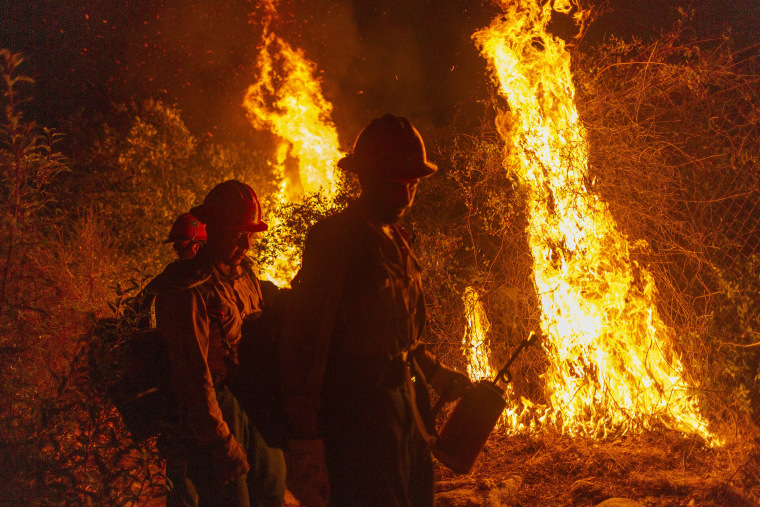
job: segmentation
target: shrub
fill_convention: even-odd
[[[579,60],[577,75],[579,111],[590,138],[593,185],[608,203],[619,226],[634,240],[645,239],[649,247],[636,251],[636,258],[653,272],[660,294],[659,313],[677,332],[680,350],[696,384],[701,386],[707,413],[740,418],[750,410],[750,393],[760,389],[758,340],[757,254],[760,201],[757,166],[760,161],[760,85],[757,47],[735,50],[729,35],[698,41],[689,28],[689,19],[683,19],[674,29],[651,42],[610,40],[597,48],[576,54]]]
[[[177,109],[154,100],[148,100],[139,105],[116,107],[112,116],[99,122],[97,126],[79,130],[74,136],[92,136],[89,147],[82,149],[74,164],[72,175],[68,182],[69,196],[66,204],[75,210],[80,202],[92,203],[92,209],[107,225],[116,247],[142,271],[156,275],[173,257],[170,248],[159,248],[176,217],[198,204],[212,187],[226,179],[240,179],[252,185],[264,200],[274,189],[271,170],[260,152],[242,145],[201,143],[187,129]]]

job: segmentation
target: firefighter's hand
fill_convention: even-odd
[[[433,388],[444,401],[449,402],[456,400],[464,394],[472,385],[469,379],[466,375],[442,365],[441,365],[430,380],[430,384]]]
[[[287,467],[287,488],[301,504],[311,507],[324,507],[328,505],[329,489],[329,480],[325,460],[323,440],[290,440],[285,455]]]
[[[225,440],[213,445],[210,449],[210,454],[217,481],[221,484],[225,484],[233,481],[242,475],[246,474],[250,469],[245,451],[231,433]]]

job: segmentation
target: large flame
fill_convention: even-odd
[[[331,119],[332,105],[324,98],[319,80],[315,77],[316,65],[307,59],[303,53],[275,34],[271,27],[272,21],[276,14],[276,0],[264,2],[267,18],[264,25],[263,41],[257,59],[257,82],[249,87],[243,103],[253,127],[274,133],[280,140],[276,152],[275,170],[280,179],[279,192],[273,201],[273,208],[298,201],[308,194],[319,193],[330,202],[335,196],[339,187],[336,163],[344,155],[339,148],[337,131]],[[282,252],[275,263],[263,269],[261,275],[279,285],[287,285],[299,268],[300,252],[297,247],[291,246],[288,251]],[[270,214],[268,220],[275,231],[279,224],[278,219]]]
[[[563,41],[549,34],[546,28],[554,9],[569,15],[576,7],[567,0],[540,3],[533,0],[502,1],[505,14],[473,37],[490,63],[500,94],[508,100],[509,110],[500,113],[496,123],[506,143],[504,167],[514,172],[527,197],[528,238],[534,265],[534,280],[540,303],[544,344],[550,364],[545,376],[548,407],[534,407],[533,416],[542,424],[554,424],[570,435],[604,436],[613,431],[641,430],[657,422],[678,430],[712,439],[697,408],[697,401],[684,380],[682,363],[670,345],[674,334],[660,319],[655,305],[656,287],[650,272],[630,258],[628,240],[619,230],[605,203],[588,189],[588,148],[585,131],[575,106],[570,57]]]

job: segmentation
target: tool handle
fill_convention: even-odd
[[[507,385],[512,380],[512,376],[509,370],[509,368],[516,358],[519,356],[523,349],[527,348],[534,344],[538,339],[540,335],[531,331],[529,337],[521,342],[503,367],[499,371],[496,375],[493,382],[496,383],[500,380]]]

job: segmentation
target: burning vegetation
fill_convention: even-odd
[[[269,209],[274,210],[315,197],[321,200],[318,208],[323,216],[339,209],[334,200],[340,193],[342,178],[336,163],[345,153],[340,149],[337,131],[331,120],[332,106],[323,96],[320,84],[316,77],[316,65],[308,60],[300,50],[295,49],[271,30],[272,19],[276,14],[276,1],[265,2],[266,19],[264,23],[263,42],[258,56],[255,83],[248,88],[243,104],[253,127],[270,133],[277,137],[273,167],[279,184],[278,191],[271,201]],[[300,266],[300,242],[278,242],[273,247],[274,253],[262,267],[261,276],[282,286],[288,285]],[[288,235],[289,226],[283,223],[282,217],[272,212],[269,221],[272,231],[269,236]]]
[[[553,9],[566,14],[578,7],[568,1],[540,5],[530,1],[505,4],[505,16],[474,36],[484,56],[489,60],[501,95],[507,99],[509,109],[497,114],[497,128],[505,143],[504,168],[513,174],[525,199],[528,243],[533,261],[533,278],[541,311],[540,324],[549,365],[544,377],[547,405],[520,402],[514,407],[511,428],[557,425],[567,434],[599,436],[651,427],[653,418],[675,429],[714,440],[698,410],[694,392],[684,379],[684,369],[672,346],[673,331],[664,324],[657,311],[655,280],[647,269],[631,257],[629,240],[619,229],[606,204],[594,190],[590,175],[587,134],[577,112],[570,55],[563,41],[547,32]],[[584,12],[572,14],[580,22]],[[647,248],[642,239],[636,247]]]
[[[476,380],[490,379],[531,330],[541,333],[540,346],[527,350],[512,366],[513,382],[506,387],[507,408],[472,473],[464,479],[441,467],[438,472],[441,505],[498,501],[510,505],[591,505],[614,496],[634,497],[649,505],[756,505],[760,500],[760,455],[756,425],[760,411],[760,175],[760,85],[757,47],[735,50],[728,35],[699,41],[688,32],[689,16],[654,42],[612,40],[593,48],[559,39],[548,28],[558,13],[575,20],[581,33],[591,14],[569,0],[540,3],[521,0],[502,3],[503,14],[473,36],[495,84],[492,113],[475,133],[438,132],[436,161],[443,171],[420,190],[409,224],[425,272],[430,320],[427,340],[438,355]],[[284,287],[298,270],[305,230],[316,220],[344,206],[355,187],[334,165],[344,154],[314,63],[275,32],[276,2],[268,0],[254,76],[242,102],[251,125],[274,139],[267,151],[197,140],[186,130],[179,112],[156,101],[118,110],[105,121],[71,128],[67,161],[57,154],[58,135],[22,120],[18,57],[3,52],[6,113],[2,135],[3,220],[10,232],[2,242],[1,353],[9,360],[1,408],[4,452],[0,476],[15,499],[29,504],[147,502],[161,495],[163,480],[154,442],[133,444],[104,394],[113,353],[104,336],[122,329],[124,305],[169,258],[154,248],[176,215],[190,208],[215,182],[234,177],[250,182],[263,197],[270,227],[257,254],[262,276]],[[87,315],[113,315],[112,328],[92,327]]]

